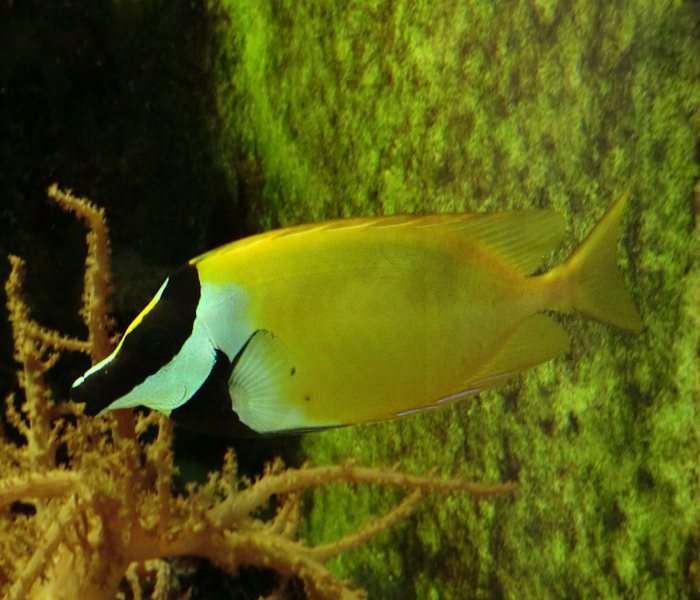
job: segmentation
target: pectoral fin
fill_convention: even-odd
[[[293,392],[293,380],[295,371],[288,350],[280,339],[267,330],[258,330],[251,336],[233,361],[233,369],[228,383],[232,407],[244,424],[259,433],[265,433],[306,427],[304,412],[292,404]]]

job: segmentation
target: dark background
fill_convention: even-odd
[[[85,227],[47,198],[46,190],[53,182],[105,208],[111,233],[116,292],[113,301],[119,331],[123,331],[175,267],[207,249],[257,231],[250,207],[259,202],[260,182],[253,164],[216,138],[218,123],[211,68],[215,55],[211,34],[215,12],[204,0],[123,2],[93,0],[52,2],[0,0],[0,278],[4,283],[9,272],[8,253],[18,254],[27,261],[25,295],[33,316],[40,324],[77,337],[87,334],[78,314],[85,258]],[[252,475],[260,471],[263,462],[280,453],[293,463],[294,439],[232,441],[182,432],[177,436],[176,451],[184,477],[197,477],[216,467],[228,443],[235,444],[242,472]],[[246,572],[235,581],[225,577],[212,578],[211,567],[200,565],[197,577],[201,596],[257,598],[271,580],[270,574]],[[0,403],[10,391],[18,392],[12,355],[12,337],[3,300],[0,322]],[[55,399],[67,399],[70,383],[90,365],[84,356],[64,356],[50,375]],[[238,177],[239,166],[247,176]]]

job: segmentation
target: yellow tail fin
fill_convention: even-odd
[[[565,262],[549,273],[554,277],[563,277],[569,290],[567,306],[561,308],[578,311],[597,320],[630,332],[640,332],[643,326],[641,318],[624,283],[623,278],[616,261],[617,236],[621,216],[629,194],[628,189],[618,200],[582,243]]]

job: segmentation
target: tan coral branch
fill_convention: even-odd
[[[86,198],[77,198],[68,190],[64,191],[59,189],[56,183],[48,188],[48,195],[56,201],[63,209],[74,213],[89,228],[86,238],[88,248],[84,278],[83,303],[80,313],[88,329],[87,350],[94,364],[106,358],[114,348],[116,339],[112,334],[114,327],[114,321],[110,313],[111,307],[109,297],[113,289],[109,258],[110,252],[109,233],[103,208],[97,207]],[[133,428],[134,422],[130,411],[115,411],[114,417],[117,424],[117,429],[122,436],[127,438],[134,435]]]
[[[29,498],[34,499],[59,497],[74,491],[81,479],[79,474],[62,470],[55,470],[44,473],[34,473],[24,474],[0,480],[0,506],[4,506],[13,502]]]
[[[236,569],[242,564],[254,565],[263,568],[273,569],[282,575],[295,576],[301,579],[310,598],[317,598],[327,600],[361,600],[365,598],[364,591],[351,589],[343,582],[338,580],[327,567],[313,556],[309,549],[299,543],[280,536],[270,535],[261,535],[258,531],[226,531],[222,540],[213,540],[212,545],[203,551],[216,564],[222,564],[231,569]]]
[[[71,523],[78,517],[79,507],[76,497],[72,497],[61,509],[56,518],[44,536],[42,542],[36,549],[30,559],[21,571],[20,576],[11,587],[5,600],[24,600],[29,597],[29,591],[32,585],[50,562],[50,559],[66,535]]]
[[[361,528],[354,533],[328,544],[311,548],[310,555],[323,564],[332,558],[362,545],[375,537],[379,534],[390,529],[396,524],[408,516],[415,508],[423,497],[423,493],[419,490],[415,490],[385,515],[379,518],[372,518]]]
[[[15,359],[22,365],[22,369],[18,374],[18,380],[25,393],[25,401],[23,406],[32,424],[32,428],[24,426],[18,419],[16,423],[27,440],[27,454],[35,464],[39,462],[50,468],[54,466],[46,455],[45,448],[52,444],[52,428],[48,413],[52,405],[43,376],[46,367],[41,357],[45,351],[28,332],[32,323],[29,317],[29,310],[21,295],[24,272],[24,262],[18,256],[10,255],[11,272],[5,284],[7,303],[15,344]]]
[[[484,484],[455,479],[443,479],[433,476],[420,476],[402,473],[394,469],[359,467],[349,461],[340,465],[295,469],[288,469],[279,475],[269,475],[259,480],[248,488],[229,498],[208,512],[208,516],[214,523],[225,524],[251,513],[266,503],[272,495],[301,490],[314,485],[325,485],[332,482],[361,483],[387,485],[413,490],[417,489],[428,492],[465,492],[477,498],[483,498],[504,495],[514,490],[517,484],[511,483]]]
[[[110,307],[109,298],[113,288],[109,263],[110,248],[108,230],[103,208],[98,208],[86,198],[77,198],[68,190],[62,192],[55,183],[48,190],[48,195],[52,198],[65,210],[72,212],[86,224],[89,229],[87,236],[88,251],[86,260],[85,281],[81,313],[88,329],[88,341],[90,345],[90,354],[94,364],[106,357],[113,348],[110,332],[114,324],[109,314]]]

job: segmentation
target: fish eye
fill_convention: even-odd
[[[149,363],[156,364],[165,364],[171,360],[175,354],[173,340],[168,332],[159,328],[154,328],[144,332],[138,341],[136,347],[137,354],[140,359]]]

